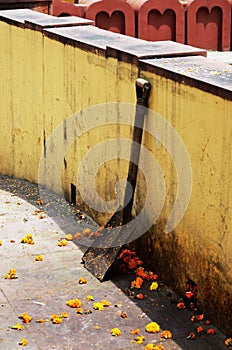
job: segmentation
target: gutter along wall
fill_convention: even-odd
[[[75,18],[57,18],[35,13],[29,10],[0,11],[1,54],[0,59],[1,87],[0,113],[1,117],[0,146],[0,173],[38,182],[38,168],[41,155],[54,154],[54,160],[62,156],[57,146],[66,147],[70,133],[67,124],[70,116],[76,113],[85,115],[86,108],[90,108],[90,121],[96,119],[96,126],[81,135],[70,147],[62,158],[61,175],[63,191],[67,199],[71,200],[71,183],[76,187],[76,203],[81,206],[103,225],[110,215],[91,209],[80,196],[80,190],[86,187],[86,196],[91,199],[93,190],[88,184],[92,171],[91,162],[85,169],[84,176],[77,182],[77,169],[84,154],[100,143],[112,139],[131,138],[132,126],[120,125],[120,115],[116,116],[113,125],[111,108],[106,116],[107,125],[99,126],[96,110],[91,109],[94,105],[119,102],[136,104],[135,81],[139,76],[150,81],[153,86],[148,106],[153,112],[148,115],[145,125],[156,131],[156,138],[146,132],[142,142],[154,155],[161,168],[166,188],[164,207],[155,224],[138,242],[140,252],[155,269],[161,278],[179,291],[184,291],[186,278],[190,278],[198,285],[199,291],[198,299],[201,306],[206,308],[212,320],[216,320],[218,325],[229,331],[232,320],[232,262],[230,253],[232,248],[231,231],[231,163],[232,67],[225,65],[220,65],[205,58],[205,51],[172,42],[148,42],[95,28],[92,22]],[[169,234],[163,232],[176,198],[178,186],[178,174],[174,163],[161,141],[162,135],[157,134],[155,112],[173,126],[183,141],[190,158],[192,173],[192,192],[188,207],[182,220]],[[115,181],[127,176],[128,164],[126,160],[115,159],[101,165],[96,177],[96,187],[101,196],[107,200],[115,198]],[[136,194],[136,206],[138,211],[145,201],[147,187],[144,178],[140,172]],[[60,191],[52,165],[47,164],[47,182],[52,190]],[[53,132],[62,123],[62,137],[58,145]],[[148,191],[154,194],[154,206],[157,200],[154,190],[156,184],[149,183]],[[119,142],[115,150],[120,159],[121,151]],[[155,171],[151,163],[149,172]],[[82,124],[75,126],[81,130]],[[99,153],[97,161],[101,161]]]

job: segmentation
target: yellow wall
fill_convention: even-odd
[[[0,113],[1,117],[0,144],[0,173],[12,176],[38,183],[38,164],[44,145],[57,126],[73,114],[93,105],[109,102],[122,102],[135,103],[135,81],[139,74],[150,81],[153,86],[149,106],[151,110],[158,113],[173,125],[183,140],[190,158],[193,175],[192,193],[188,208],[182,220],[172,232],[166,234],[163,231],[175,199],[177,184],[177,175],[173,162],[162,145],[150,135],[145,134],[143,144],[153,153],[162,169],[166,186],[166,200],[161,214],[154,226],[139,241],[140,251],[164,280],[183,292],[186,278],[190,278],[199,286],[199,301],[202,306],[208,304],[210,316],[228,330],[232,322],[232,262],[231,258],[232,244],[231,233],[232,229],[231,196],[231,127],[232,101],[194,87],[143,69],[139,72],[138,66],[109,57],[83,49],[51,39],[41,32],[16,26],[0,21],[1,53],[0,57],[1,89]],[[88,184],[91,167],[87,171],[81,183],[77,183],[76,170],[85,152],[104,140],[123,137],[131,138],[131,126],[107,125],[88,132],[75,141],[65,155],[62,170],[62,186],[66,197],[70,199],[70,183],[77,185],[77,203],[85,208],[101,223],[105,223],[110,215],[103,215],[89,208],[81,199],[78,190]],[[115,192],[114,185],[117,180],[127,175],[128,162],[115,160],[101,167],[95,184],[101,196],[107,199],[114,199]],[[138,209],[144,203],[146,186],[144,178],[140,173],[136,195]],[[56,190],[56,183],[53,177],[53,168],[48,166],[48,175],[52,190]],[[148,115],[146,124],[152,123],[152,115]],[[116,151],[120,154],[120,145]],[[88,194],[91,198],[91,187]]]

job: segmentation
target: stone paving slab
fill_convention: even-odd
[[[195,340],[186,340],[187,335],[196,327],[190,320],[191,312],[187,310],[177,310],[176,305],[178,298],[172,290],[160,282],[159,292],[149,291],[148,285],[142,287],[141,291],[146,297],[142,300],[136,299],[128,287],[134,276],[120,274],[116,263],[112,273],[111,279],[101,283],[85,269],[81,261],[83,250],[71,241],[64,247],[57,247],[58,239],[64,237],[67,232],[62,231],[56,222],[44,212],[44,219],[39,219],[39,213],[35,214],[35,210],[42,210],[42,206],[38,205],[39,194],[37,186],[23,181],[2,177],[0,181],[0,239],[3,243],[0,247],[0,350],[11,350],[24,348],[18,344],[24,336],[29,342],[25,349],[36,350],[47,350],[58,349],[62,350],[109,349],[117,350],[136,349],[144,349],[147,343],[162,344],[166,350],[223,350],[228,348],[223,344],[226,336],[212,325],[217,334],[209,336],[205,335],[197,336]],[[145,325],[153,320],[159,323],[162,330],[169,329],[173,334],[173,339],[169,340],[160,339],[160,332],[156,334],[149,334],[145,332]],[[77,223],[78,229],[94,224],[88,216],[83,215],[84,219],[80,221],[79,211],[71,206],[67,212],[67,220],[73,215]],[[83,310],[91,310],[90,314],[78,315],[75,309],[66,306],[66,300],[78,298],[82,301]],[[9,328],[21,321],[18,317],[23,311],[34,317],[20,332]],[[85,300],[89,294],[94,296],[96,302],[105,299],[110,302],[110,306],[101,311],[92,309],[94,301]],[[139,328],[146,341],[142,344],[131,343],[135,336],[130,334],[131,329]],[[69,313],[69,318],[63,320],[61,324],[52,324],[50,318],[52,314],[59,314],[65,311]],[[12,280],[3,279],[11,267],[17,270],[18,279]],[[35,245],[21,244],[21,238],[32,232]],[[119,327],[122,334],[118,337],[111,336],[110,330],[115,327]],[[44,261],[35,261],[36,254],[42,254]],[[80,285],[78,281],[82,277],[86,278],[87,284]],[[54,202],[57,206],[68,204],[57,201],[54,195]],[[45,323],[35,323],[40,318],[44,318]],[[121,317],[122,312],[127,313],[127,320]],[[58,211],[63,209],[56,207]],[[14,243],[9,242],[14,239]]]

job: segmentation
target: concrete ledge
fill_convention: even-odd
[[[141,60],[139,63],[139,67],[144,70],[147,70],[179,82],[183,84],[186,84],[214,94],[228,100],[232,100],[232,67],[226,64],[217,62],[201,56],[190,56],[188,57],[181,57],[165,59],[153,59]]]

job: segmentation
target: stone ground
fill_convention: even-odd
[[[60,228],[55,218],[48,215],[46,209],[52,206],[52,213],[61,213],[67,223],[75,219],[76,231],[83,231],[84,228],[95,224],[90,219],[61,199],[53,195],[46,198],[47,202],[40,205],[37,201],[40,197],[37,186],[28,182],[1,176],[0,181],[0,239],[3,243],[0,247],[0,350],[12,350],[25,348],[18,344],[23,337],[29,341],[25,349],[35,350],[96,349],[144,349],[147,343],[162,344],[166,350],[190,349],[197,350],[212,350],[229,349],[223,344],[226,336],[212,325],[206,325],[204,321],[195,324],[189,320],[193,312],[186,310],[178,310],[176,304],[179,299],[172,290],[159,281],[160,287],[158,291],[149,291],[149,284],[145,284],[138,293],[142,292],[146,297],[142,300],[136,299],[128,287],[135,276],[120,274],[117,268],[113,269],[110,280],[101,283],[85,269],[81,261],[84,249],[76,245],[74,241],[69,241],[67,246],[61,247],[57,246],[59,238],[64,238],[70,226]],[[84,310],[91,310],[92,313],[77,315],[76,310],[66,305],[67,299],[81,299]],[[216,330],[216,334],[210,335],[203,333],[197,334],[194,340],[187,340],[188,334],[196,329],[199,324],[203,326],[205,330],[212,328]],[[90,293],[96,301],[109,300],[110,306],[101,311],[93,309],[94,301],[87,301],[86,297]],[[154,334],[145,333],[145,325],[154,320],[160,324],[161,332]],[[60,314],[65,311],[69,313],[69,318],[63,320],[61,324],[53,324],[50,319],[52,314]],[[138,327],[145,340],[143,344],[139,344],[132,342],[135,337],[129,332]],[[30,323],[24,325],[18,317],[23,311],[34,317]],[[21,239],[28,233],[32,233],[35,245],[21,244]],[[13,280],[5,279],[5,274],[12,268],[16,268],[18,278]],[[169,329],[173,334],[173,339],[169,340],[161,339],[160,334],[163,329]],[[110,330],[117,326],[121,331],[121,336],[115,337],[111,336]],[[19,322],[23,325],[23,329],[19,331],[9,328]],[[87,280],[87,285],[77,283],[82,276]],[[34,261],[37,254],[42,255],[44,261]],[[39,318],[44,318],[45,323],[36,323]],[[120,317],[122,312],[127,313],[127,318]]]

